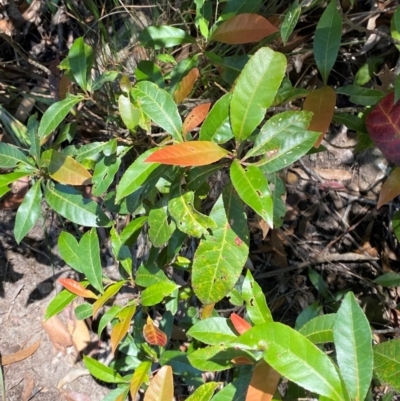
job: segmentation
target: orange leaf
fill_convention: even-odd
[[[249,330],[249,329],[253,327],[246,321],[241,317],[235,313],[232,313],[230,316],[231,321],[234,327],[239,334],[242,334]]]
[[[254,363],[254,361],[247,357],[243,356],[239,356],[232,359],[231,362],[237,365],[253,365]]]
[[[215,303],[213,303],[204,306],[202,311],[201,314],[201,319],[206,319],[210,317],[214,309],[215,305]]]
[[[387,179],[382,186],[379,196],[377,207],[378,209],[386,203],[390,201],[400,194],[400,168],[396,166],[390,173]]]
[[[262,358],[257,364],[253,372],[252,378],[247,392],[246,401],[268,401],[272,400],[277,388],[280,379],[280,375],[269,365]]]
[[[176,103],[180,103],[189,95],[193,88],[194,84],[197,79],[199,75],[199,71],[197,68],[193,68],[182,80],[179,84],[176,91],[175,91],[173,96]]]
[[[156,345],[164,347],[167,343],[167,335],[157,327],[154,324],[152,319],[148,316],[147,319],[147,323],[144,325],[143,330],[143,334],[145,341],[151,345]]]
[[[144,401],[173,401],[174,396],[173,391],[173,381],[172,368],[168,365],[164,365],[152,379],[146,392],[144,397]]]
[[[191,110],[191,111],[187,116],[184,121],[182,130],[184,135],[200,125],[203,122],[207,115],[211,105],[211,103],[206,103],[197,106]]]
[[[18,362],[25,359],[29,357],[35,353],[39,347],[41,342],[39,340],[27,348],[17,352],[11,355],[2,355],[1,359],[1,363],[3,366],[12,364],[13,363]]]
[[[213,142],[205,141],[191,141],[169,146],[156,151],[149,156],[144,162],[154,162],[171,165],[186,166],[199,166],[208,165],[217,161],[226,156],[228,152]]]
[[[130,305],[121,310],[118,315],[120,322],[114,325],[111,332],[111,344],[112,352],[114,353],[119,344],[122,340],[128,331],[130,326],[130,323],[134,314],[136,310],[136,305]]]
[[[57,281],[62,285],[66,288],[66,289],[72,293],[81,297],[97,299],[99,297],[91,291],[86,289],[82,284],[72,279],[66,278],[61,278]]]
[[[278,29],[274,26],[265,18],[257,14],[249,13],[243,13],[235,16],[222,23],[214,32],[211,38],[213,40],[229,44],[239,44],[256,42],[278,31]]]
[[[313,116],[309,125],[308,130],[318,132],[322,132],[321,136],[320,136],[314,145],[317,149],[320,145],[324,136],[327,131],[332,120],[336,103],[336,93],[330,86],[325,86],[315,90],[306,96],[303,106],[303,110],[307,110],[313,112]]]

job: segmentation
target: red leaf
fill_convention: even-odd
[[[191,110],[191,111],[187,116],[184,121],[182,130],[184,135],[200,125],[203,122],[207,115],[211,105],[211,103],[206,103],[197,106]]]
[[[253,327],[246,321],[241,317],[235,313],[232,313],[230,316],[231,321],[234,327],[239,334],[242,334],[249,330],[249,329]]]
[[[257,14],[249,13],[243,13],[245,14],[240,14],[233,17],[224,22],[216,29],[211,38],[213,40],[229,44],[239,44],[256,42],[278,31],[278,29],[274,26],[265,18]]]
[[[199,71],[197,68],[193,68],[182,80],[179,84],[177,90],[175,91],[173,96],[176,103],[180,103],[189,95],[193,88],[194,84],[197,79],[199,75]]]
[[[393,199],[400,194],[400,168],[394,168],[391,172],[382,187],[380,191],[377,207],[379,209],[383,205],[387,203]]]
[[[394,105],[394,92],[384,97],[374,108],[370,114],[366,117],[366,125],[368,133],[375,144],[381,151],[386,158],[397,165],[400,165],[400,100]]]
[[[171,165],[186,166],[199,166],[208,165],[217,161],[226,156],[228,152],[213,142],[205,141],[191,141],[165,147],[151,154],[144,162],[153,162]]]
[[[151,345],[156,345],[164,347],[167,343],[167,335],[157,327],[154,324],[151,318],[149,316],[147,319],[147,323],[144,325],[143,330],[143,335],[147,343]]]
[[[74,294],[85,298],[92,298],[96,299],[98,298],[96,294],[95,294],[91,291],[86,289],[82,284],[72,279],[66,278],[61,278],[57,281],[62,285],[69,291]]]
[[[271,401],[276,391],[280,378],[279,373],[274,370],[268,363],[261,359],[257,364],[253,372],[252,378],[250,383],[246,397],[246,401]]]

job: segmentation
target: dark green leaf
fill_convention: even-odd
[[[137,238],[143,226],[147,221],[147,216],[142,216],[133,220],[125,226],[120,235],[121,241],[122,243],[127,245],[129,246],[133,245]]]
[[[350,130],[366,132],[365,122],[359,117],[355,115],[347,113],[336,113],[333,117],[333,122],[345,125]]]
[[[98,76],[97,76],[93,82],[92,89],[92,91],[95,91],[101,89],[105,83],[110,82],[112,82],[116,80],[120,73],[116,71],[106,71],[104,72]]]
[[[102,336],[101,335],[102,332],[109,322],[111,322],[119,313],[122,309],[122,307],[120,306],[115,305],[110,307],[104,314],[101,318],[99,323],[98,330],[98,336]]]
[[[170,81],[167,90],[172,95],[174,94],[178,86],[184,77],[194,68],[198,65],[198,54],[197,56],[185,58],[176,65],[171,72]]]
[[[80,264],[80,253],[79,244],[75,237],[66,231],[62,231],[58,239],[58,248],[61,256],[67,265],[68,265],[78,272],[83,273]]]
[[[241,374],[221,390],[217,392],[217,394],[213,397],[211,401],[245,401],[246,395],[251,379],[252,373],[247,373],[245,374]]]
[[[149,60],[141,60],[138,64],[135,72],[135,76],[138,81],[145,80],[151,81],[156,84],[161,88],[163,88],[165,84],[161,69],[153,62]]]
[[[92,66],[91,61],[93,58],[93,51],[92,47],[84,43],[83,37],[80,37],[75,40],[70,49],[68,54],[68,58],[71,71],[76,81],[83,91],[87,91],[87,78],[89,73]]]
[[[399,373],[400,369],[400,339],[395,339],[395,340],[384,342],[377,345],[373,347],[374,355],[374,372],[382,382],[389,384],[397,391],[400,391],[400,377]]]
[[[374,280],[375,283],[384,287],[396,287],[400,286],[400,274],[398,273],[393,272],[389,272],[380,276]]]
[[[298,0],[295,0],[290,7],[285,13],[285,18],[281,25],[280,29],[282,40],[285,46],[296,25],[301,14],[301,7],[299,4]]]
[[[113,155],[103,157],[96,163],[93,174],[92,179],[93,184],[92,189],[92,194],[95,196],[101,196],[110,186],[113,183],[115,176],[119,169],[122,159],[120,155],[116,156],[115,154],[111,154]]]
[[[0,142],[0,168],[13,168],[17,166],[17,164],[21,162],[27,164],[29,163],[25,155],[16,147],[12,145],[4,143],[5,142]]]
[[[385,96],[385,93],[379,90],[375,89],[367,88],[354,85],[346,85],[348,86],[341,87],[336,89],[336,93],[343,94],[350,96],[350,101],[356,104],[364,106],[369,106],[374,105]]]

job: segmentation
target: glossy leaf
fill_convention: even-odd
[[[118,171],[121,163],[123,154],[121,155],[113,154],[109,156],[104,156],[96,163],[92,179],[93,184],[92,189],[92,194],[95,196],[100,196],[104,194],[108,189],[113,182]]]
[[[211,36],[211,40],[229,44],[240,44],[257,42],[270,35],[278,31],[279,30],[265,18],[260,15],[249,13],[244,13],[236,15],[220,24]]]
[[[23,163],[28,164],[28,161],[25,155],[16,147],[12,145],[4,143],[5,142],[0,142],[0,168],[12,168],[16,167],[18,163],[22,162]]]
[[[336,93],[344,94],[350,96],[350,101],[356,104],[365,106],[369,106],[374,105],[383,98],[385,97],[385,93],[383,91],[354,85],[349,85],[336,89]]]
[[[331,69],[336,61],[340,46],[341,41],[342,19],[336,7],[336,1],[331,0],[321,16],[316,28],[313,45],[314,57],[318,68],[321,74],[324,83],[326,86]]]
[[[133,220],[125,226],[120,235],[121,242],[124,244],[128,245],[132,245],[136,240],[143,226],[147,221],[148,217],[146,216],[142,216]]]
[[[115,319],[122,309],[122,307],[120,306],[115,305],[113,306],[112,306],[101,316],[97,332],[100,337],[102,335],[101,334],[105,328],[111,321]]]
[[[313,114],[308,130],[322,133],[318,139],[314,146],[319,147],[325,134],[328,130],[333,117],[336,104],[336,93],[330,86],[325,86],[315,90],[306,96],[303,106],[303,110],[311,111]]]
[[[301,14],[301,6],[298,0],[295,0],[290,7],[285,13],[285,18],[281,25],[280,30],[282,41],[285,46],[289,38],[296,26],[299,18]]]
[[[280,374],[273,369],[268,363],[263,360],[260,360],[255,367],[252,376],[247,393],[246,397],[246,401],[272,401],[280,380]]]
[[[374,355],[374,372],[382,382],[387,383],[397,391],[400,391],[400,378],[399,374],[400,368],[400,339],[395,339],[395,340],[384,342],[377,345],[373,347]]]
[[[135,71],[135,76],[138,81],[147,80],[155,83],[162,89],[165,85],[165,84],[162,72],[159,66],[152,61],[148,60],[140,60]]]
[[[122,120],[126,127],[132,132],[139,124],[141,113],[139,109],[132,104],[129,98],[121,94],[118,100],[118,109]]]
[[[143,336],[145,340],[148,344],[163,347],[167,344],[167,339],[168,341],[167,335],[156,326],[155,325],[152,319],[148,316],[147,321],[143,328]]]
[[[396,165],[400,165],[400,102],[394,103],[394,95],[392,92],[379,102],[368,115],[366,119],[366,127],[371,138],[377,147],[381,150],[385,157]],[[396,178],[399,173],[396,173]]]
[[[230,107],[230,115],[232,130],[237,141],[242,141],[248,138],[260,123],[264,117],[266,109],[271,106],[278,90],[286,70],[286,59],[283,54],[275,52],[268,48],[261,48],[254,54],[244,68],[236,82],[233,92]]]
[[[217,382],[210,382],[203,384],[199,387],[187,398],[186,397],[186,401],[210,401],[214,393],[214,392],[219,385],[219,383]]]
[[[227,93],[220,98],[216,102],[207,116],[201,127],[199,136],[199,140],[204,141],[209,141],[221,144],[225,143],[233,137],[233,134],[230,122],[229,112],[229,108],[231,97],[231,93]]]
[[[182,166],[201,166],[210,164],[215,162],[226,156],[228,152],[213,142],[203,141],[191,141],[165,147],[154,152],[144,162],[149,162]]]
[[[232,183],[242,200],[248,205],[259,215],[265,220],[270,227],[273,227],[273,205],[268,183],[263,173],[257,166],[249,165],[246,170],[241,166],[239,161],[235,160],[232,164],[230,170],[230,175]]]
[[[140,364],[135,370],[132,377],[130,385],[130,394],[133,400],[137,399],[136,398],[137,393],[139,390],[142,384],[148,381],[148,374],[151,368],[152,362],[149,360],[145,360],[140,363]]]
[[[144,396],[144,401],[173,401],[174,396],[173,392],[174,386],[172,370],[171,366],[165,365],[167,366],[163,366],[151,380],[148,388]]]
[[[58,239],[58,248],[61,256],[65,263],[71,267],[78,272],[82,273],[80,257],[80,253],[79,244],[75,237],[66,231],[62,231]]]
[[[298,331],[315,344],[332,342],[334,341],[333,334],[333,326],[336,318],[336,314],[328,314],[324,315],[318,316],[305,323]]]
[[[55,103],[49,107],[43,115],[39,125],[38,131],[38,135],[41,140],[41,144],[45,143],[49,135],[55,130],[68,114],[72,110],[73,106],[85,99],[82,95],[75,96],[68,93],[66,99]]]
[[[167,198],[163,198],[150,210],[148,218],[149,230],[149,237],[152,244],[156,247],[161,247],[169,240],[176,228],[175,222],[169,220],[171,219],[167,212]]]
[[[131,91],[136,101],[138,101],[143,112],[153,121],[168,133],[178,142],[182,142],[182,122],[176,105],[174,101],[171,97],[168,92],[160,88],[154,83],[147,81],[144,81],[137,83]]]
[[[74,312],[75,316],[77,320],[84,320],[90,318],[93,314],[93,305],[85,302],[75,307]]]
[[[85,167],[76,161],[71,157],[55,150],[46,150],[42,155],[41,162],[42,166],[47,166],[49,175],[56,181],[66,185],[87,185],[91,183],[91,174],[87,171]]]
[[[170,283],[170,281],[164,272],[164,271],[154,264],[141,264],[139,268],[136,273],[136,281],[135,279],[136,284],[142,287],[149,287],[154,284],[162,282]]]
[[[126,380],[118,374],[115,370],[88,356],[84,355],[83,358],[85,366],[94,377],[104,382],[109,383],[126,383]]]
[[[204,305],[217,302],[227,295],[234,286],[240,275],[248,256],[249,248],[249,237],[246,219],[241,201],[237,196],[230,185],[224,188],[226,189],[215,204],[209,216],[216,222],[217,227],[212,229],[212,234],[207,233],[204,239],[201,240],[195,254],[192,269],[192,286],[195,293]]]
[[[191,337],[208,345],[220,345],[231,341],[236,339],[237,337],[236,333],[233,331],[231,326],[226,318],[220,317],[212,317],[199,321],[195,324],[188,330],[187,335]]]
[[[348,129],[356,131],[366,132],[365,122],[359,117],[355,115],[348,113],[336,113],[333,117],[333,122],[345,125]]]
[[[18,245],[28,232],[33,228],[37,221],[40,215],[41,211],[41,206],[42,194],[40,185],[41,185],[40,179],[32,186],[25,196],[22,202],[17,211],[14,228],[14,236]]]
[[[195,39],[189,35],[184,31],[182,29],[166,25],[160,26],[156,26],[152,25],[154,26],[149,26],[142,31],[139,36],[139,40],[143,46],[148,47],[155,49],[167,48],[186,43],[194,43]]]
[[[68,53],[68,59],[71,72],[81,89],[87,91],[88,87],[87,82],[87,76],[91,67],[91,63],[90,61],[93,57],[93,51],[92,47],[84,43],[83,37],[80,37],[75,40],[70,49]]]
[[[333,328],[333,334],[336,352],[337,360],[343,380],[346,385],[350,398],[357,400],[364,400],[367,394],[371,382],[373,369],[372,335],[370,325],[367,318],[361,308],[358,304],[353,293],[349,292],[345,296],[337,313]]]
[[[114,296],[119,293],[119,292],[124,284],[126,283],[125,280],[121,280],[108,286],[104,292],[101,296],[97,298],[93,305],[93,316],[95,316],[100,308],[109,300]]]
[[[233,313],[230,315],[230,319],[235,329],[238,333],[238,334],[242,334],[250,329],[252,326],[240,316],[235,313]]]
[[[141,304],[144,306],[152,306],[157,304],[161,302],[164,298],[172,293],[176,289],[180,287],[174,283],[170,281],[168,282],[160,282],[152,285],[146,288],[141,294]]]
[[[247,271],[242,287],[242,296],[246,304],[246,310],[248,315],[253,323],[257,325],[268,322],[273,321],[271,313],[267,305],[265,296],[260,286],[254,279],[251,274],[250,270]]]
[[[66,306],[67,306],[74,301],[73,300],[77,298],[77,295],[74,294],[67,290],[63,290],[58,294],[57,294],[47,307],[45,314],[44,319],[47,320],[64,310]]]
[[[122,309],[118,314],[119,322],[114,325],[111,332],[111,338],[110,340],[112,351],[114,354],[119,344],[128,332],[130,325],[132,319],[136,311],[136,305],[130,305]]]
[[[193,108],[189,113],[185,119],[183,123],[183,128],[182,128],[184,136],[185,134],[189,132],[198,127],[205,119],[209,111],[211,104],[212,103],[204,103]]]
[[[389,272],[380,276],[374,280],[375,283],[384,287],[396,287],[400,286],[400,274],[398,273],[393,272]]]
[[[98,298],[96,294],[95,294],[91,291],[86,289],[82,284],[72,279],[68,278],[61,278],[57,281],[62,285],[69,291],[74,294],[81,297],[97,299]]]
[[[189,71],[189,73],[182,78],[182,80],[177,86],[174,93],[173,97],[176,103],[180,103],[188,97],[192,90],[196,81],[199,76],[200,72],[197,68],[193,68],[193,69]]]

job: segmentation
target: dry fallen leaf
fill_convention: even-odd
[[[3,366],[11,364],[20,361],[29,357],[35,353],[39,347],[41,342],[39,340],[27,348],[26,348],[11,355],[5,355],[1,357],[1,363]]]
[[[329,180],[335,180],[340,181],[351,180],[352,176],[351,172],[348,171],[343,169],[330,169],[314,168],[314,170],[322,179]]]
[[[21,394],[21,401],[29,401],[32,395],[32,393],[35,387],[35,382],[31,375],[27,373],[25,374],[24,375],[24,386],[23,390]]]
[[[91,398],[88,396],[84,394],[77,392],[73,391],[70,391],[66,392],[61,392],[62,395],[66,401],[91,401]]]
[[[63,323],[58,316],[53,316],[53,317],[42,323],[44,328],[48,335],[50,340],[53,344],[55,348],[59,350],[65,355],[66,353],[66,348],[67,348],[73,345],[72,338],[68,331],[67,327]]]
[[[59,390],[65,385],[73,381],[82,376],[90,375],[90,372],[86,369],[82,368],[78,368],[76,369],[70,370],[64,377],[60,379],[57,385],[57,389],[59,389]]]

